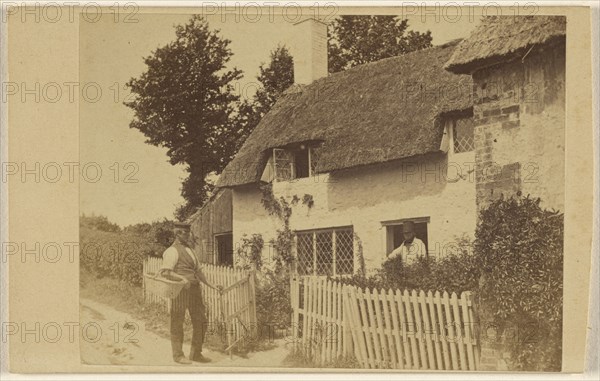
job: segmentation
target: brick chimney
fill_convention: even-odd
[[[327,43],[327,24],[324,23],[314,18],[308,18],[294,24],[295,33],[294,34],[294,43],[292,47],[292,54],[294,62],[294,84],[307,85],[320,78],[327,76],[328,72]]]

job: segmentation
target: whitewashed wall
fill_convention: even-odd
[[[386,230],[381,221],[418,217],[429,217],[428,236],[430,255],[440,256],[452,245],[456,237],[465,233],[472,237],[474,233],[476,220],[474,157],[473,152],[453,155],[437,154],[421,158],[370,166],[288,182],[275,182],[272,190],[277,197],[284,196],[289,201],[296,194],[301,200],[305,193],[313,196],[314,204],[310,209],[301,202],[294,206],[290,224],[292,229],[300,230],[352,225],[357,236],[362,242],[365,264],[368,270],[380,266],[386,255]],[[283,225],[275,218],[269,217],[260,202],[262,195],[257,186],[235,188],[233,195],[233,225],[234,243],[239,243],[243,235],[261,234],[266,242],[275,237],[276,230]],[[265,260],[273,253],[266,247],[263,254]]]

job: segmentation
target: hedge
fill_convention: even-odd
[[[80,266],[99,277],[109,277],[121,280],[135,286],[142,286],[143,260],[149,256],[160,256],[166,247],[149,241],[145,237],[130,233],[100,231],[80,226]]]

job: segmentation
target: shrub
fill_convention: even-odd
[[[257,316],[257,324],[260,329],[268,329],[268,327],[273,327],[279,329],[285,329],[291,327],[291,316],[292,310],[290,302],[290,280],[287,273],[279,273],[269,270],[260,274],[257,284],[256,290]]]
[[[555,211],[544,210],[540,206],[540,200],[527,197],[518,197],[507,199],[499,199],[481,212],[476,232],[474,252],[482,272],[480,295],[480,302],[486,314],[501,326],[515,327],[521,333],[518,340],[511,340],[512,365],[517,369],[536,371],[560,371],[561,365],[563,274],[563,214]],[[525,331],[529,335],[522,335]]]
[[[436,290],[460,293],[464,291],[473,291],[477,288],[479,273],[476,261],[472,254],[471,243],[468,237],[464,236],[456,239],[455,246],[458,250],[438,259],[428,258],[419,258],[414,262],[407,265],[403,263],[400,256],[388,259],[383,263],[382,267],[369,276],[358,274],[340,279],[342,283],[351,284],[363,288],[413,290]]]
[[[175,238],[173,230],[174,226],[174,222],[165,218],[163,221],[155,221],[151,223],[140,223],[133,225],[126,226],[123,230],[125,232],[144,237],[147,241],[167,248],[172,244]],[[162,255],[161,251],[160,255]]]

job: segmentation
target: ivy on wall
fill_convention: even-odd
[[[363,248],[362,241],[355,231],[353,234],[354,241],[356,242],[356,246],[357,250],[356,256],[359,267],[357,271],[356,270],[356,275],[360,277],[365,277],[366,275],[366,270],[364,257],[363,252]]]
[[[277,253],[274,258],[275,262],[275,272],[291,273],[294,260],[293,246],[294,242],[294,235],[290,227],[290,220],[292,213],[292,207],[301,202],[310,209],[314,204],[313,196],[309,194],[304,194],[301,200],[296,194],[292,196],[289,202],[282,195],[278,198],[274,195],[271,182],[260,187],[262,195],[261,203],[269,215],[273,215],[279,218],[283,225],[276,233],[276,238],[271,242]]]
[[[290,299],[290,278],[294,261],[293,247],[294,241],[294,235],[290,227],[290,220],[292,213],[292,207],[300,203],[310,208],[315,204],[312,195],[306,194],[300,199],[296,194],[289,201],[282,197],[276,198],[273,193],[271,184],[266,184],[261,187],[262,198],[261,203],[269,215],[276,216],[282,223],[282,227],[277,230],[275,239],[269,241],[277,253],[274,257],[275,264],[274,269],[268,268],[263,268],[263,262],[262,253],[265,243],[261,234],[253,234],[249,237],[244,236],[238,252],[242,268],[258,270],[257,289],[257,322],[260,329],[282,328],[287,329],[290,325],[291,308]]]

